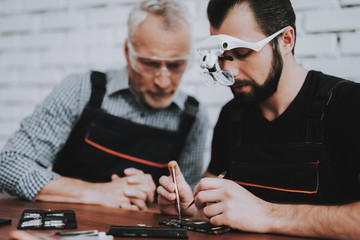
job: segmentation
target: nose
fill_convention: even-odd
[[[166,67],[162,67],[155,75],[155,77],[154,81],[155,85],[162,89],[165,89],[171,85],[170,73]]]
[[[241,71],[241,67],[239,63],[237,62],[239,61],[234,60],[232,61],[224,61],[223,63],[222,70],[226,70],[230,71],[234,78],[235,78],[239,75]]]

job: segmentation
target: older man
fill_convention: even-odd
[[[34,113],[22,121],[21,128],[12,135],[0,155],[0,189],[14,195],[31,200],[73,202],[95,204],[134,209],[147,209],[146,203],[154,200],[155,185],[162,174],[168,173],[167,164],[171,159],[177,159],[184,170],[184,174],[194,187],[202,174],[204,149],[208,120],[204,110],[195,99],[177,90],[182,76],[188,66],[191,55],[191,31],[186,9],[180,2],[169,0],[143,1],[131,11],[128,21],[128,38],[125,43],[125,54],[128,66],[120,70],[103,73],[97,72],[70,75],[35,109]]]

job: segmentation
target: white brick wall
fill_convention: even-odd
[[[31,112],[36,104],[40,102],[64,76],[74,71],[80,72],[92,69],[102,70],[117,67],[125,63],[123,55],[123,43],[127,33],[126,22],[128,13],[134,3],[140,0],[0,0],[0,149],[9,136],[19,125],[20,120]],[[360,0],[292,0],[297,16],[298,36],[296,50],[296,57],[299,63],[309,69],[316,69],[360,82]],[[212,124],[215,124],[221,106],[231,98],[230,90],[220,86],[210,87],[203,84],[197,74],[199,67],[195,65],[186,75],[181,87],[186,91],[197,96],[200,100],[206,103]],[[194,24],[193,30],[196,43],[205,38],[209,33],[209,29],[205,11],[208,0],[182,0],[188,5]]]

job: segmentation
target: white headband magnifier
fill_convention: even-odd
[[[218,35],[214,35],[209,37],[198,45],[197,50],[201,56],[200,66],[205,70],[201,73],[203,77],[205,82],[213,86],[218,81],[221,85],[229,86],[233,85],[235,81],[233,76],[230,71],[226,70],[221,70],[218,61],[218,57],[226,51],[231,50],[237,48],[247,48],[253,50],[257,52],[261,50],[264,46],[280,34],[287,28],[285,27],[277,32],[262,40],[257,42],[249,42],[227,35],[222,34]]]

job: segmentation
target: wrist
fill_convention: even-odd
[[[85,182],[81,180],[77,179],[69,178],[65,177],[62,177],[49,181],[35,197],[36,200],[45,201],[63,202],[86,203],[94,203],[96,195],[94,189],[94,184]]]
[[[264,201],[261,203],[263,206],[263,214],[260,214],[259,225],[258,224],[259,229],[257,229],[258,232],[265,233],[279,233],[279,228],[280,230],[283,226],[282,222],[284,221],[284,216],[281,215],[284,215],[279,212],[283,211],[281,209],[282,206],[279,204],[272,203]]]
[[[267,218],[266,217],[267,222],[266,226],[267,226],[266,230],[268,233],[283,234],[293,234],[295,230],[294,228],[295,226],[296,218],[299,214],[299,210],[296,205],[280,204],[270,203],[269,202],[270,206],[268,209]]]
[[[265,232],[270,233],[277,233],[280,228],[281,230],[282,225],[281,222],[283,221],[282,219],[278,214],[280,206],[278,204],[268,203],[267,212],[266,214],[264,228]]]
[[[88,204],[100,204],[100,201],[99,196],[100,198],[102,194],[99,191],[99,184],[95,183],[83,182],[83,187],[80,189],[82,189],[80,192],[80,196],[79,196],[81,200],[79,200],[83,203]]]

